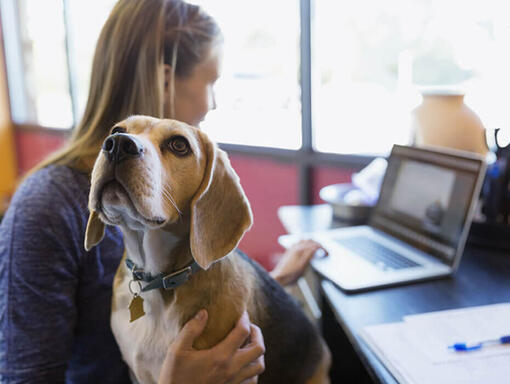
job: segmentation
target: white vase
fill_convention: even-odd
[[[484,155],[488,152],[485,135],[485,129],[479,117],[468,107],[464,104],[464,93],[455,90],[435,89],[427,89],[422,91],[422,95],[423,99],[421,104],[413,110],[412,115],[414,138],[414,144],[418,146],[434,146],[445,147],[478,153]]]

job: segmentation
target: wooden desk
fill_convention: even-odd
[[[333,353],[332,382],[365,383],[373,382],[380,383],[397,383],[394,378],[359,337],[359,333],[363,326],[400,321],[405,315],[504,302],[510,302],[510,253],[481,248],[469,244],[469,240],[458,270],[454,277],[354,294],[349,294],[339,289],[327,280],[321,282],[323,313],[323,329],[324,335]],[[294,220],[294,228],[301,227],[295,220],[300,217],[303,226],[310,232],[310,223],[317,223],[319,229],[324,228],[324,223],[331,222],[331,218],[328,214],[328,209],[323,206],[311,207],[296,207],[286,207],[278,213],[285,226],[286,219]]]

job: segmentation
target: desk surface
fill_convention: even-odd
[[[469,241],[455,277],[375,290],[363,293],[349,294],[339,289],[327,280],[322,281],[321,288],[337,319],[372,378],[383,383],[396,383],[396,381],[359,337],[359,333],[363,326],[400,321],[405,315],[504,302],[510,302],[510,254],[470,246]],[[330,208],[324,205],[312,207],[282,207],[278,215],[288,230],[291,225],[294,233],[313,230],[310,223],[318,224],[316,229],[323,229],[332,225],[336,226],[341,225],[332,221]],[[303,220],[301,227],[297,220]]]

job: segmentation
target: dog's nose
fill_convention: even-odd
[[[141,142],[135,137],[131,136],[127,134],[120,133],[116,133],[106,138],[103,144],[102,150],[106,157],[111,161],[115,162],[119,162],[127,158],[132,158],[141,156],[143,152],[144,148]]]

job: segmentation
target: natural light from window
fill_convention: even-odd
[[[238,0],[234,1],[216,0],[191,1],[203,6],[217,21],[223,32],[225,41],[224,50],[223,74],[216,86],[217,109],[209,113],[202,126],[215,140],[220,142],[258,146],[298,149],[301,145],[301,109],[299,77],[300,48],[299,23],[299,2],[292,0]]]
[[[506,2],[497,0],[474,1],[450,0],[360,0],[353,2],[334,0],[312,0],[312,101],[312,131],[314,147],[317,151],[346,154],[386,154],[394,143],[410,143],[412,138],[410,113],[421,101],[419,88],[431,86],[460,89],[466,93],[465,101],[480,117],[486,128],[510,128],[510,116],[507,112],[507,91],[510,85],[510,24]],[[300,34],[300,2],[295,0],[191,0],[206,9],[218,22],[225,37],[223,73],[216,87],[217,109],[209,113],[202,127],[218,142],[299,150],[301,143]],[[101,28],[116,0],[67,0],[65,9],[62,0],[18,0],[17,5],[21,59],[14,69],[21,79],[11,86],[24,95],[13,117],[19,123],[66,129],[73,125],[73,106],[79,120],[86,102],[93,52]],[[69,59],[66,55],[65,17],[69,34]],[[13,39],[7,32],[4,39]]]
[[[24,90],[26,94],[25,119],[24,123],[34,123],[48,127],[70,128],[73,124],[72,105],[69,93],[69,82],[65,50],[65,32],[63,14],[63,4],[61,0],[20,0],[17,4],[21,21],[19,30],[23,55]]]
[[[494,0],[486,1],[440,0],[361,0],[354,2],[331,0],[314,1],[313,38],[314,92],[312,96],[315,148],[320,151],[337,153],[372,154],[388,153],[393,143],[407,143],[411,141],[410,111],[420,103],[419,87],[437,85],[462,89],[466,92],[465,103],[481,117],[486,128],[510,127],[510,117],[507,112],[507,91],[510,81],[508,70],[510,63],[510,21],[507,2]]]

